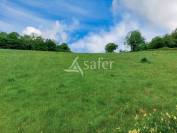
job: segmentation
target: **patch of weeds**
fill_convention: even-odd
[[[29,74],[25,73],[26,74],[22,74],[17,77],[19,78],[25,78],[29,77]]]
[[[57,87],[62,88],[66,87],[65,84],[61,84]]]
[[[145,57],[141,59],[140,62],[143,63],[150,63],[150,61]]]
[[[40,95],[40,96],[45,97],[46,97],[50,94],[47,92],[42,92]]]
[[[22,89],[18,90],[18,93],[26,93],[26,90]]]
[[[177,133],[177,116],[174,114],[167,112],[157,112],[157,111],[155,108],[154,111],[151,113],[145,113],[141,116],[137,115],[135,117],[135,128],[128,131],[128,133]]]
[[[15,82],[15,79],[14,78],[11,78],[7,79],[7,81],[13,83],[11,82]]]
[[[111,77],[116,77],[116,75],[114,74],[110,74]]]

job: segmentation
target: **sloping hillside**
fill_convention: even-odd
[[[5,50],[0,50],[0,124],[0,132],[5,133],[56,133],[67,133],[72,132],[76,133],[109,132],[113,132],[117,130],[124,132],[129,129],[134,125],[134,118],[136,114],[152,112],[155,108],[158,111],[163,111],[174,112],[177,104],[177,50],[163,50],[131,53],[111,54],[76,54],[66,53],[44,52],[27,51]],[[84,68],[84,62],[87,61],[88,65],[94,65],[93,61],[99,64],[100,57],[102,61],[109,61],[113,62],[111,69],[95,68],[93,67],[89,69]],[[76,56],[78,59],[78,63],[83,72],[83,77],[80,72],[66,72],[64,70],[69,68]],[[148,62],[141,63],[140,60],[145,57],[148,61]]]

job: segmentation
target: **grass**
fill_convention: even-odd
[[[177,50],[162,50],[131,53],[111,54],[78,54],[66,53],[44,52],[27,51],[5,50],[0,50],[0,132],[3,133],[83,133],[92,133],[99,132],[103,133],[122,132],[127,132],[134,124],[134,118],[136,114],[148,113],[155,109],[160,112],[163,111],[174,112],[177,104]],[[79,55],[79,63],[83,68],[82,64],[84,60],[96,60],[100,57],[109,60],[114,61],[113,69],[109,70],[90,70],[84,71],[84,78],[78,73],[68,73],[63,70],[66,69],[70,66],[73,60],[73,59]],[[142,58],[146,58],[152,63],[142,63],[140,62]]]

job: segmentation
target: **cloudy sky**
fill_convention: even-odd
[[[125,37],[129,31],[136,30],[140,30],[148,42],[152,37],[158,35],[162,35],[170,32],[177,28],[177,0],[44,0],[1,0],[0,7],[0,31],[10,32],[15,31],[21,34],[28,34],[35,33],[45,38],[49,38],[54,39],[58,42],[67,42],[70,46],[73,51],[78,52],[104,52],[104,47],[107,43],[112,42],[119,44],[119,49],[126,49],[125,45],[123,45]]]

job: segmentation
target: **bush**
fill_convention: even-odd
[[[146,50],[147,50],[147,44],[145,43],[141,43],[143,44],[139,44],[137,48],[137,51]]]
[[[143,63],[150,63],[150,61],[145,57],[143,58],[142,58],[140,62]]]
[[[119,46],[114,43],[109,43],[105,46],[105,50],[107,53],[111,53],[114,52],[114,49],[115,51],[118,47]]]

